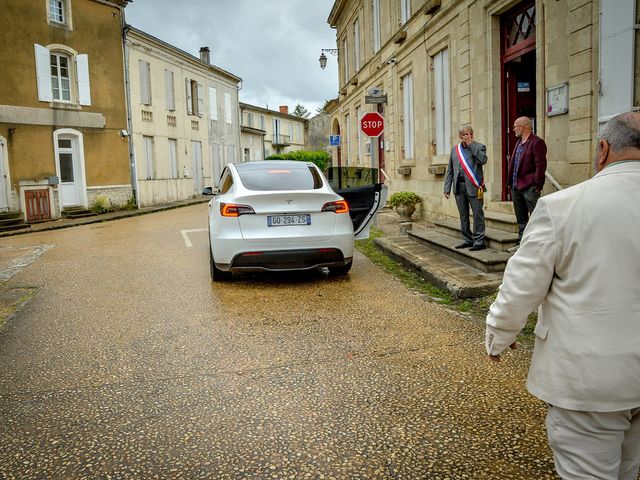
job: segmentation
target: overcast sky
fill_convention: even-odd
[[[277,110],[279,105],[288,105],[291,113],[298,102],[313,114],[327,100],[338,96],[337,57],[328,54],[327,69],[320,69],[318,60],[322,48],[336,48],[335,31],[326,22],[335,0],[133,0],[125,9],[127,23],[195,56],[199,56],[200,46],[210,47],[212,63],[242,78],[240,101]]]

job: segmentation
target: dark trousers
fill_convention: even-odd
[[[479,200],[476,196],[469,196],[464,185],[458,185],[457,191],[459,192],[455,195],[458,210],[460,215],[461,229],[462,237],[465,243],[476,245],[484,245],[485,239],[485,221],[483,209],[483,200]],[[473,235],[470,228],[469,207],[470,206],[474,216],[473,225]]]
[[[525,228],[528,222],[530,215],[533,211],[541,194],[535,191],[535,186],[522,191],[513,187],[511,191],[514,208],[518,226],[518,243],[520,242]]]

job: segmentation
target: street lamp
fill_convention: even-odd
[[[327,62],[327,58],[324,53],[325,52],[329,53],[335,56],[339,55],[338,54],[338,49],[321,49],[321,55],[319,59],[320,67],[323,69],[325,69]]]

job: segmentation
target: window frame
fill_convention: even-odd
[[[72,83],[73,77],[72,66],[73,68],[73,58],[66,52],[58,50],[50,51],[51,82],[52,100],[54,102],[71,104],[74,92]],[[60,62],[61,58],[65,60],[67,64],[66,66],[67,74],[66,78],[61,75],[62,66]],[[62,81],[66,79],[68,87],[65,91],[62,86]],[[68,99],[63,98],[62,92],[68,92]],[[56,98],[56,89],[58,92],[58,98]],[[53,73],[54,66],[57,73]],[[55,57],[56,61],[55,66],[53,61]],[[53,85],[57,83],[57,88]]]
[[[38,101],[47,102],[52,106],[59,104],[79,106],[91,106],[91,95],[88,54],[80,54],[66,45],[52,44],[45,46],[34,43],[35,69]],[[68,67],[70,95],[70,100],[53,98],[53,80],[51,60],[51,56],[66,57],[68,61]]]
[[[433,93],[434,103],[434,123],[436,150],[436,155],[446,155],[450,153],[451,149],[451,91],[449,49],[446,47],[434,54],[431,58],[433,65],[433,80],[434,88]]]
[[[47,22],[50,26],[65,27],[71,30],[72,24],[72,17],[71,0],[45,0],[46,6],[46,14]],[[60,10],[59,14],[51,9],[54,9],[53,3],[60,3]],[[57,18],[58,14],[61,18],[61,20]]]

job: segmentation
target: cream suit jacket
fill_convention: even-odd
[[[535,328],[535,347],[527,382],[528,390],[543,401],[566,409],[598,412],[617,411],[640,406],[640,161],[612,163],[590,180],[540,199],[525,230],[520,248],[508,262],[498,295],[487,316],[486,347],[489,354],[500,354],[512,343],[526,322],[528,314],[538,306],[538,322]]]

